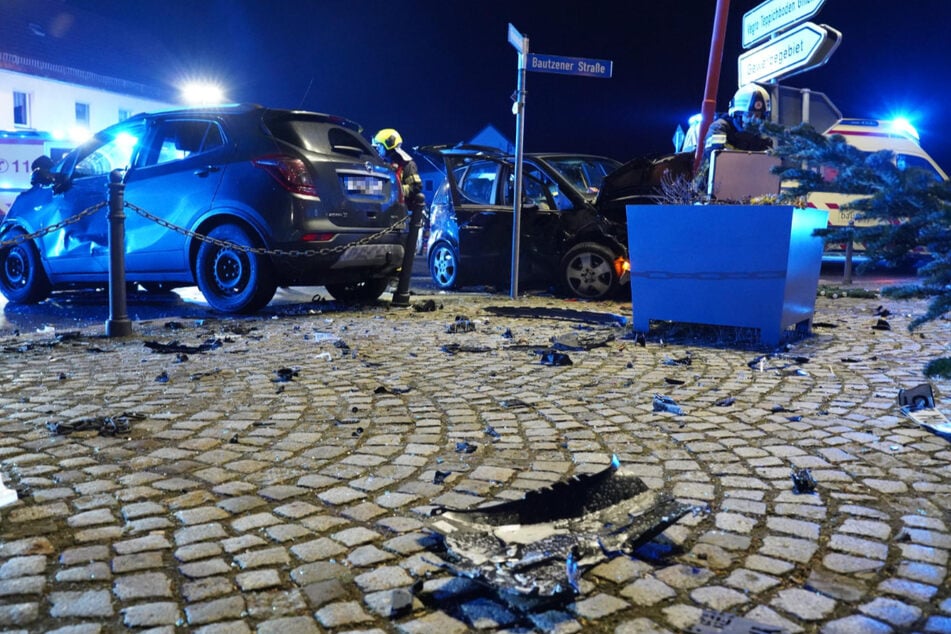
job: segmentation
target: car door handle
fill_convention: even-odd
[[[202,178],[207,177],[211,173],[220,171],[220,167],[213,165],[208,165],[194,171],[193,174]]]

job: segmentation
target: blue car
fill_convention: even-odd
[[[368,301],[378,298],[396,276],[403,259],[406,209],[395,173],[384,164],[353,121],[325,114],[271,109],[251,104],[165,111],[138,115],[108,128],[61,159],[27,191],[19,195],[0,226],[0,291],[12,303],[42,302],[54,289],[104,285],[109,281],[108,208],[96,206],[107,199],[110,174],[118,170],[124,184],[125,214],[125,265],[127,281],[154,290],[196,285],[212,308],[231,314],[257,311],[271,300],[278,286],[321,285],[340,301]]]

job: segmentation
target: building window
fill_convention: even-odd
[[[76,125],[89,128],[89,104],[87,103],[76,102],[75,107]]]
[[[29,127],[29,101],[27,93],[19,92],[14,91],[13,94],[13,103],[14,125],[20,127]]]
[[[118,122],[124,121],[131,116],[131,111],[127,109],[121,109],[121,107],[118,111]]]

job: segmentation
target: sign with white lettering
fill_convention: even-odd
[[[742,47],[746,49],[775,33],[811,18],[816,15],[826,0],[767,0],[744,14],[742,22]]]
[[[584,76],[602,78],[610,78],[612,74],[613,62],[608,60],[592,59],[545,55],[529,53],[526,68],[530,71]]]
[[[738,60],[738,82],[741,87],[751,82],[772,80],[788,77],[822,65],[825,63],[841,42],[841,33],[828,25],[818,25],[808,22],[792,30],[787,32],[768,42],[741,55]]]
[[[526,44],[527,38],[518,31],[516,27],[510,23],[508,25],[508,42],[516,49],[518,53],[523,54],[526,52]]]

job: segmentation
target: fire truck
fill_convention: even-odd
[[[31,166],[34,160],[43,155],[48,156],[55,162],[71,149],[70,143],[57,139],[50,133],[32,130],[18,130],[16,131],[0,131],[0,219],[6,214],[18,194],[30,188]]]

